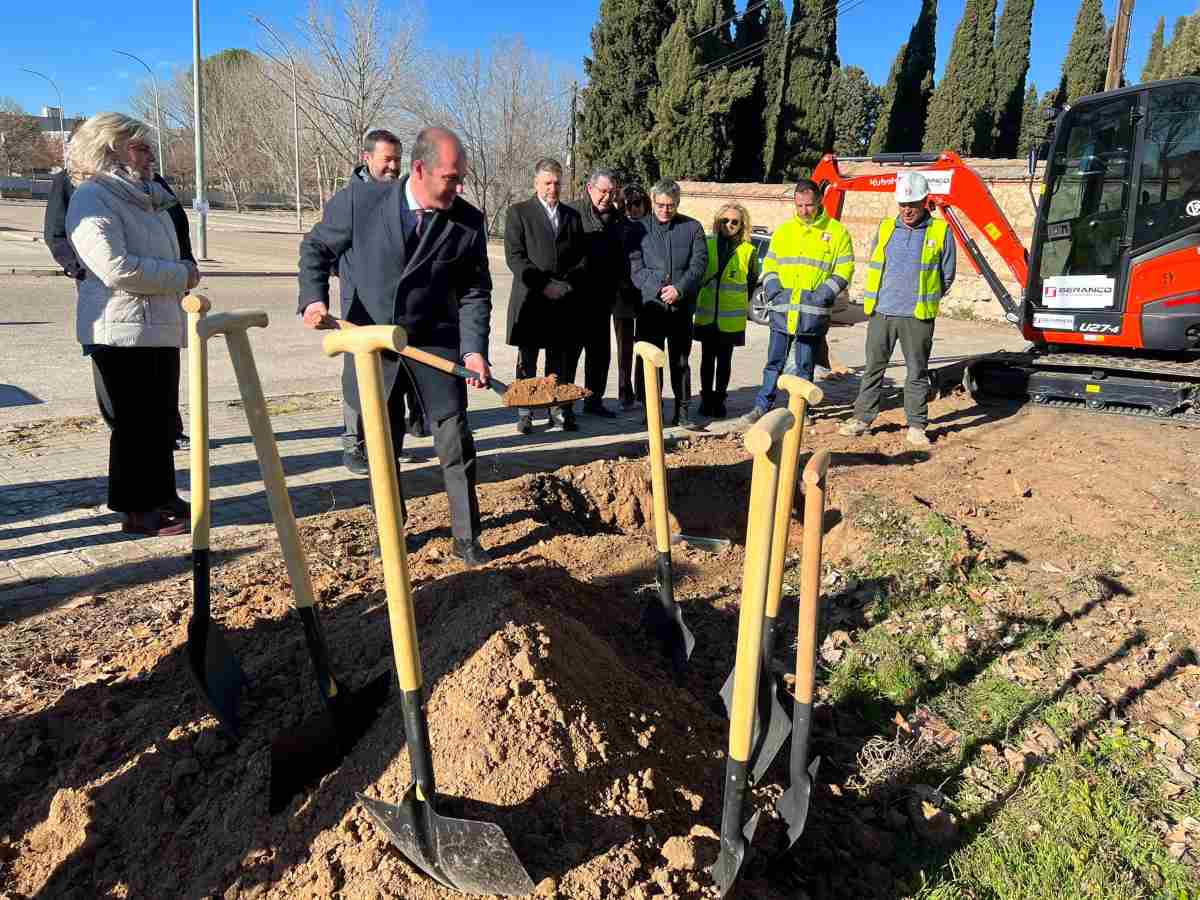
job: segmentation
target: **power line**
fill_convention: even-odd
[[[770,0],[759,0],[759,2],[749,5],[742,13],[734,15],[705,29],[701,30],[690,37],[694,40],[713,31],[717,30],[746,16],[767,4]]]

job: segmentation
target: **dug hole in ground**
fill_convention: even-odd
[[[819,408],[805,445],[832,449],[813,754],[822,757],[806,831],[791,853],[777,854],[785,830],[772,805],[787,785],[786,746],[752,797],[765,812],[737,889],[742,897],[1185,897],[1200,892],[1200,673],[1194,655],[1200,599],[1200,505],[1193,429],[1042,410],[981,411],[960,395],[932,405],[933,452],[910,450],[898,409],[884,414],[874,435],[854,441],[835,434],[844,408]],[[451,558],[446,501],[438,494],[409,501],[412,568],[435,769],[446,813],[499,823],[545,898],[715,897],[706,869],[716,857],[727,726],[717,693],[733,662],[750,462],[737,436],[688,437],[673,444],[668,461],[674,530],[733,540],[720,555],[675,545],[676,595],[697,645],[682,686],[638,624],[655,576],[648,461],[633,455],[503,480],[480,487],[485,542],[498,563],[469,573]],[[183,659],[191,587],[186,577],[69,600],[55,610],[0,626],[0,885],[4,897],[245,897],[440,898],[455,896],[414,871],[372,825],[354,792],[397,802],[411,777],[396,693],[341,767],[275,817],[267,815],[270,738],[319,709],[307,653],[272,530],[215,542],[214,612],[248,674],[242,741],[229,743],[195,696]],[[391,666],[382,578],[366,509],[307,518],[301,525],[336,669],[352,687]],[[794,639],[801,521],[794,522],[780,633]],[[793,669],[792,639],[780,639],[779,663]]]

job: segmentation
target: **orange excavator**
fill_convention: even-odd
[[[894,192],[896,172],[843,175],[839,163],[868,161],[887,167],[916,168],[930,181],[930,206],[944,217],[963,251],[997,298],[1007,318],[1031,342],[1026,351],[985,354],[934,373],[936,382],[959,381],[978,399],[1025,397],[1043,404],[1200,423],[1200,78],[1182,78],[1130,87],[1085,97],[1052,116],[1046,143],[1029,154],[1030,195],[1037,210],[1032,247],[1027,251],[982,179],[955,152],[886,154],[857,158],[823,157],[812,177],[824,189],[823,204],[831,216],[840,218],[847,191]],[[1013,298],[962,221],[965,217],[991,245],[1022,289]],[[1046,160],[1041,197],[1033,194],[1039,157]]]

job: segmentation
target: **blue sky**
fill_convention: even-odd
[[[112,53],[113,49],[127,50],[145,59],[162,78],[191,63],[191,8],[184,0],[171,0],[146,6],[140,21],[129,21],[117,6],[61,0],[49,15],[35,3],[7,0],[0,35],[0,96],[11,96],[31,111],[54,102],[54,91],[42,80],[19,71],[22,66],[42,71],[59,83],[68,115],[127,108],[127,100],[147,74],[136,62]],[[599,7],[599,0],[572,3],[511,0],[505,3],[427,4],[425,42],[463,50],[486,46],[493,37],[521,32],[528,44],[582,74],[581,59],[589,50],[590,31]],[[862,66],[877,83],[885,80],[899,44],[906,39],[921,0],[840,0],[839,47],[843,63]],[[258,31],[247,15],[255,12],[278,26],[308,6],[304,0],[260,0],[256,6],[221,0],[201,0],[202,49],[206,56],[229,47],[255,48]],[[1056,82],[1077,9],[1076,0],[1036,0],[1031,78],[1043,92]],[[1127,75],[1135,81],[1146,58],[1150,34],[1159,16],[1167,16],[1168,32],[1176,16],[1193,11],[1192,6],[1166,0],[1140,0],[1135,6]],[[937,54],[940,77],[965,0],[940,0]],[[1117,0],[1105,0],[1106,15],[1113,16]]]

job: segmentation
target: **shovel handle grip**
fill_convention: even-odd
[[[794,423],[794,418],[791,412],[785,409],[776,409],[766,414],[745,433],[743,440],[745,448],[756,457],[764,456],[780,447],[784,437]]]
[[[639,341],[634,344],[634,353],[641,358],[642,358],[645,364],[660,369],[664,368],[666,364],[666,356],[664,350],[648,342],[643,341]]]
[[[805,500],[803,549],[798,627],[796,674],[796,698],[800,704],[811,704],[814,692],[816,643],[819,614],[819,594],[826,494],[826,477],[831,458],[829,450],[823,450],[813,456],[805,468],[803,476],[806,485]]]
[[[783,589],[783,578],[799,465],[799,458],[805,427],[808,407],[820,403],[823,397],[822,390],[810,382],[795,375],[785,374],[780,377],[779,386],[788,392],[788,411],[794,416],[794,423],[784,438],[781,456],[781,471],[776,503],[772,536],[771,565],[767,599],[767,616],[772,619],[777,617]]]
[[[268,327],[269,319],[267,312],[260,310],[234,310],[229,312],[219,313],[207,316],[201,323],[198,330],[202,338],[206,340],[216,335],[229,335],[247,330],[254,327],[263,328]]]
[[[407,346],[407,334],[401,326],[372,325],[349,328],[343,327],[333,331],[323,339],[323,352],[328,356],[335,356],[342,353],[363,354],[377,353],[384,350],[399,353]]]
[[[205,315],[211,310],[212,306],[206,295],[193,293],[185,296],[181,301],[181,305],[185,312],[191,314]]]

